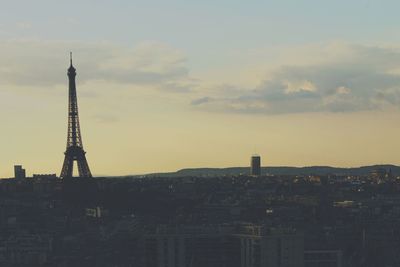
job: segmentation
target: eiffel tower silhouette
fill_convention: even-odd
[[[74,161],[78,161],[77,162],[79,177],[83,177],[90,178],[92,177],[85,155],[86,153],[83,149],[79,120],[76,87],[75,79],[76,75],[76,70],[73,66],[72,61],[72,53],[70,53],[70,67],[68,68],[69,88],[69,97],[68,120],[68,131],[67,144],[64,161],[61,173],[59,178],[73,178],[73,173]]]

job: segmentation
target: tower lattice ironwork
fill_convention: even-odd
[[[60,176],[62,178],[72,178],[73,176],[74,161],[77,162],[79,177],[84,177],[91,178],[92,176],[85,155],[86,153],[83,149],[82,139],[81,135],[78,112],[78,108],[76,86],[75,80],[76,74],[76,70],[73,66],[72,61],[72,52],[70,55],[70,67],[68,68],[69,88],[69,97],[68,120],[68,129],[67,144],[64,161],[62,169]]]

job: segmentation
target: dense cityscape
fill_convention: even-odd
[[[190,170],[175,173],[120,177],[93,177],[83,149],[79,120],[75,79],[77,70],[72,65],[72,53],[68,70],[69,86],[68,129],[66,153],[60,177],[55,174],[35,174],[31,177],[26,177],[26,171],[22,165],[14,165],[14,178],[0,180],[0,266],[99,266],[180,267],[336,267],[400,266],[400,232],[398,227],[400,220],[400,182],[397,166],[377,166],[367,173],[353,175],[354,171],[347,174],[336,173],[334,168],[324,167],[308,167],[308,174],[297,173],[287,174],[273,174],[274,168],[262,168],[260,155],[252,155],[249,170],[237,174],[221,173],[217,175],[210,170]],[[74,176],[74,165],[78,167]]]
[[[2,147],[0,189],[0,267],[379,267],[400,267],[400,166],[380,163],[398,163],[400,87],[400,51],[397,24],[399,6],[390,8],[371,3],[300,1],[290,4],[277,1],[261,1],[249,4],[244,1],[160,1],[156,4],[137,1],[70,1],[62,4],[51,1],[26,1],[22,7],[11,0],[0,24],[0,57],[4,61],[0,70],[1,95]],[[65,78],[58,68],[69,49],[77,51],[84,70],[79,78],[83,98],[85,134],[81,132],[76,81],[77,72],[70,52],[68,69],[68,99],[62,98],[66,92]],[[67,125],[66,148],[60,134]],[[253,144],[258,154],[251,155],[250,148]],[[83,136],[90,140],[84,150]],[[338,167],[320,166],[329,163]]]
[[[75,178],[71,180],[62,180],[53,175],[35,175],[26,179],[20,166],[15,167],[15,178],[0,180],[0,266],[215,266],[302,266],[307,267],[328,266],[399,266],[400,233],[398,228],[400,216],[400,179],[389,169],[377,168],[369,174],[361,176],[333,175],[269,175],[267,167],[260,173],[259,165],[253,165],[247,174],[191,177],[160,177],[154,176]]]

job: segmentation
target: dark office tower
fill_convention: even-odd
[[[92,177],[86,158],[85,153],[86,153],[83,149],[79,120],[76,87],[75,81],[76,71],[72,64],[72,52],[70,58],[70,66],[68,70],[69,86],[69,95],[68,126],[67,149],[66,147],[65,157],[60,177],[63,178],[73,178],[73,169],[74,161],[78,161],[77,162],[79,177],[85,177],[89,178]]]
[[[251,167],[250,174],[253,176],[260,176],[261,174],[261,159],[259,155],[253,155],[251,158]]]

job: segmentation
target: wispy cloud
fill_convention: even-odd
[[[112,43],[96,43],[52,41],[12,40],[14,41],[0,41],[0,55],[3,63],[0,69],[0,83],[9,84],[37,86],[48,85],[64,84],[66,78],[65,73],[68,66],[68,51],[74,51],[74,61],[78,70],[79,79],[80,83],[93,80],[105,80],[109,82],[129,84],[152,84],[159,88],[167,90],[171,89],[173,84],[177,85],[185,82],[188,78],[188,70],[186,66],[186,58],[180,51],[164,44],[153,42],[142,43],[133,47],[120,46]]]
[[[319,112],[349,112],[382,109],[389,106],[398,106],[400,102],[400,75],[398,71],[400,67],[400,48],[353,45],[343,45],[332,47],[331,52],[333,56],[330,61],[321,59],[319,63],[302,65],[298,63],[279,67],[273,72],[266,74],[269,78],[262,82],[256,88],[234,88],[234,94],[230,94],[228,90],[216,90],[214,94],[200,96],[191,102],[197,108],[214,111],[249,113],[279,114],[286,113]]]
[[[129,47],[107,42],[96,43],[55,41],[11,40],[0,42],[0,55],[3,63],[0,69],[0,84],[7,85],[12,84],[27,88],[45,87],[50,88],[65,84],[68,61],[68,52],[72,50],[75,55],[74,61],[77,68],[80,83],[105,81],[109,84],[114,84],[113,88],[131,86],[134,90],[152,88],[167,92],[186,93],[179,97],[189,98],[191,106],[196,109],[215,112],[274,114],[314,112],[353,112],[367,110],[376,110],[400,106],[400,47],[388,47],[342,44],[334,44],[286,49],[283,54],[291,56],[283,59],[281,64],[274,62],[274,69],[265,72],[265,79],[260,81],[257,86],[246,86],[230,83],[210,86],[204,76],[202,80],[193,79],[189,73],[186,57],[181,51],[165,44],[154,42],[148,42]]]
[[[94,115],[93,118],[96,122],[100,123],[104,123],[108,124],[109,123],[113,123],[118,122],[119,118],[116,116],[108,114],[96,114],[98,115]]]
[[[20,23],[19,21],[16,25],[18,29],[24,30],[28,30],[32,28],[32,24],[30,22],[26,22],[22,21]]]
[[[199,105],[203,104],[208,103],[212,100],[210,97],[202,97],[197,99],[196,99],[191,102],[191,104],[197,106],[195,105]]]

